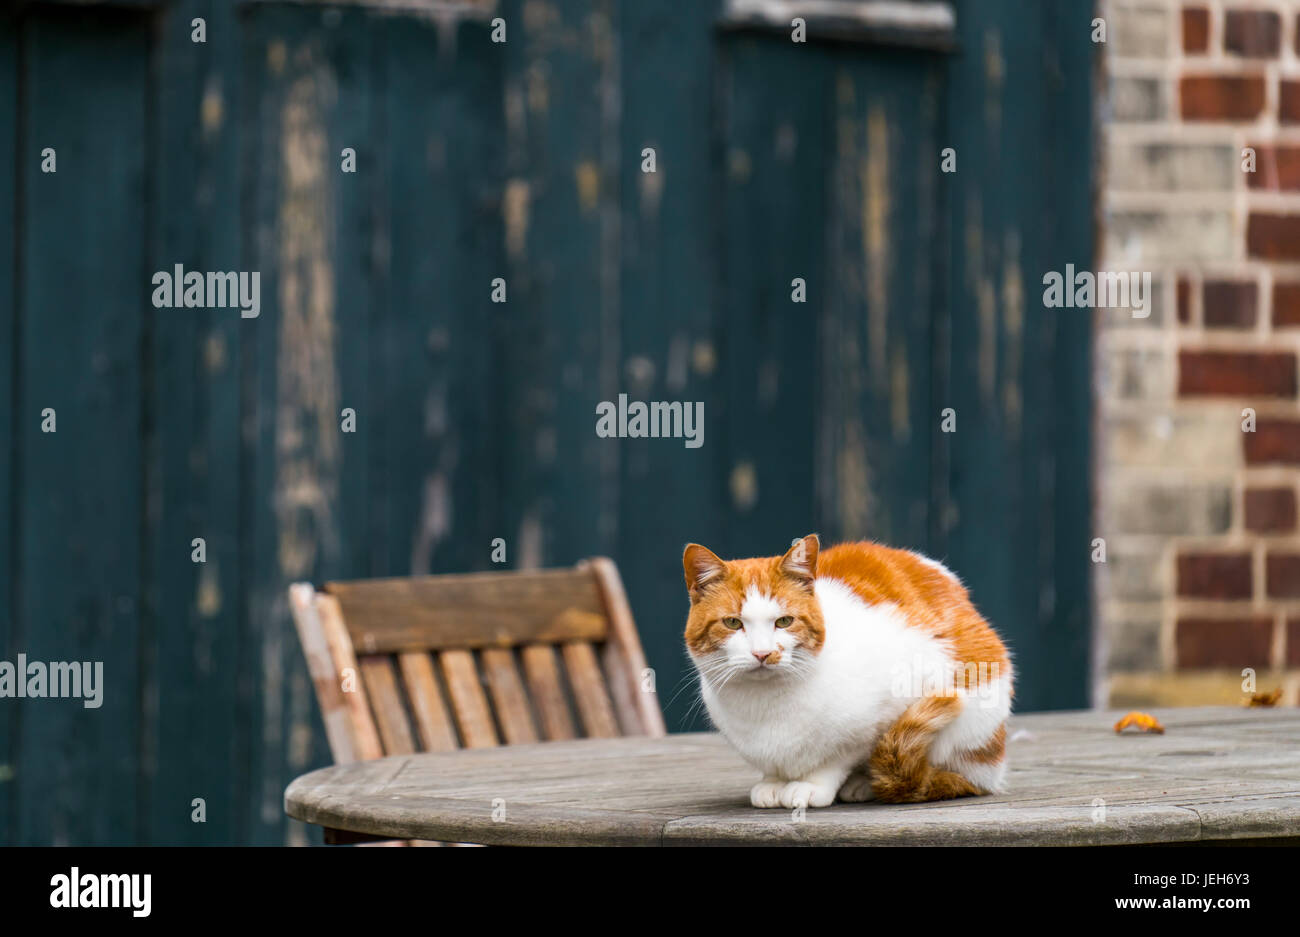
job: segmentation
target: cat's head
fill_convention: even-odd
[[[704,676],[716,683],[735,677],[767,678],[779,674],[794,674],[821,650],[825,636],[822,613],[814,591],[819,541],[814,533],[795,541],[783,556],[724,561],[703,546],[693,543],[686,546],[682,561],[691,604],[685,634],[687,648]]]

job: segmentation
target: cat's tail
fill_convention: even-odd
[[[963,776],[951,771],[934,767],[929,760],[928,752],[935,735],[955,719],[962,711],[963,701],[955,696],[935,696],[923,698],[912,704],[884,734],[875,747],[869,764],[872,781],[872,790],[876,800],[887,803],[923,802],[983,793]]]

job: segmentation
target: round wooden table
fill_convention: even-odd
[[[1295,710],[1205,708],[1155,711],[1168,730],[1162,735],[1117,735],[1112,728],[1120,713],[1052,713],[1013,717],[1010,732],[1009,794],[916,805],[844,804],[804,811],[751,809],[747,793],[758,776],[715,734],[560,742],[394,757],[318,769],[295,780],[284,794],[289,816],[330,829],[373,837],[516,845],[629,845],[797,843],[877,845],[964,844],[1113,844],[1285,837],[1300,834],[1300,714]]]

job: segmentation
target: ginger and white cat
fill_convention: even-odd
[[[691,605],[684,638],[700,677],[703,700],[714,724],[745,759],[764,773],[749,795],[755,807],[827,806],[834,801],[916,802],[1000,791],[1005,775],[1005,722],[1011,707],[1012,671],[1006,647],[973,606],[961,582],[941,564],[916,554],[868,542],[846,543],[820,551],[816,534],[796,540],[785,556],[724,561],[698,543],[686,546],[683,561]]]

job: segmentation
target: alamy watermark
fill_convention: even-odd
[[[1100,271],[1095,274],[1087,270],[1076,272],[1073,264],[1066,264],[1065,272],[1051,271],[1044,274],[1042,282],[1044,286],[1043,304],[1049,308],[1131,308],[1133,318],[1145,319],[1150,316],[1151,288],[1152,275],[1150,271]]]
[[[596,435],[602,438],[682,438],[686,448],[699,448],[704,443],[704,402],[658,401],[649,402],[635,401],[629,402],[626,394],[620,394],[617,403],[602,400],[596,407]]]
[[[260,272],[184,272],[182,264],[175,264],[172,272],[158,271],[150,278],[154,289],[151,301],[155,308],[240,308],[242,318],[257,318],[260,313]]]
[[[1005,696],[1006,688],[1001,680],[1001,669],[999,661],[966,661],[949,665],[936,661],[927,661],[917,654],[909,665],[905,663],[896,664],[891,671],[891,693],[895,698],[916,699],[933,696],[952,697],[961,694],[978,699],[980,708],[992,708],[998,706]]]
[[[55,662],[29,661],[26,654],[18,653],[16,662],[0,661],[0,698],[81,698],[86,709],[99,709],[103,702],[103,662]]]
[[[130,909],[134,917],[148,917],[151,912],[151,874],[104,874],[82,873],[78,866],[73,866],[68,874],[57,874],[51,877],[50,906],[57,909]]]

